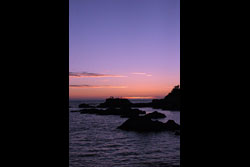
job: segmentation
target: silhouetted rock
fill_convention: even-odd
[[[167,130],[172,131],[179,130],[179,125],[174,122],[173,120],[169,120],[167,123],[163,123],[158,121],[152,121],[151,119],[144,117],[133,117],[135,118],[130,118],[127,120],[120,126],[117,128],[120,129],[130,131],[163,131]]]
[[[126,121],[120,126],[118,128],[123,130],[132,131],[161,131],[165,129],[164,123],[157,121],[152,121],[151,119],[144,117],[134,117],[136,118],[131,118]]]
[[[126,118],[130,118],[137,117],[141,114],[146,114],[146,112],[138,109],[120,109],[124,111],[121,113],[121,117]]]
[[[173,90],[163,99],[156,99],[152,100],[152,107],[154,108],[158,108],[166,110],[180,110],[180,89],[179,85],[177,86],[175,86]]]
[[[90,104],[81,103],[83,104],[81,104],[77,107],[82,108],[93,108],[95,107],[88,105]]]
[[[139,114],[144,114],[147,112],[138,109],[124,108],[108,108],[104,110],[102,109],[86,109],[80,110],[80,113],[83,114],[89,114],[106,115],[120,115],[122,117],[129,117],[127,118],[139,116]]]
[[[179,85],[178,85],[173,88],[173,89],[165,98],[161,99],[153,99],[152,102],[148,103],[131,103],[128,99],[116,98],[111,97],[105,100],[107,101],[104,102],[97,106],[99,108],[107,108],[111,107],[116,108],[124,108],[137,107],[135,108],[149,107],[157,109],[169,110],[176,111],[180,111],[180,89]]]
[[[173,88],[173,89],[165,98],[161,99],[153,99],[152,102],[148,103],[133,103],[132,102],[131,107],[151,107],[157,109],[169,110],[176,111],[180,111],[180,89],[179,85],[178,85]]]
[[[175,135],[180,135],[180,131],[178,129],[175,133]]]
[[[151,102],[149,103],[132,103],[131,107],[141,108],[144,107],[152,107],[152,103]]]
[[[152,113],[146,114],[144,117],[152,119],[165,118],[166,117],[165,114],[160,113],[156,111],[155,111]]]
[[[129,108],[133,105],[132,104],[128,99],[115,98],[111,97],[112,98],[105,99],[107,100],[96,107],[101,108],[106,108],[110,107],[117,108]]]
[[[165,124],[166,131],[167,130],[172,130],[170,131],[180,130],[180,125],[174,122],[176,121],[173,120],[168,120]]]

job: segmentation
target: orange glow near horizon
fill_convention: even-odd
[[[112,75],[114,74],[105,74],[105,76],[128,76],[126,77],[111,77],[105,81],[99,77],[82,77],[78,78],[72,77],[70,78],[69,93],[69,99],[105,99],[111,96],[115,97],[131,99],[148,99],[163,98],[175,87],[173,86],[179,85],[179,76],[163,76],[158,74],[150,73],[146,73],[140,72],[142,73],[127,73]],[[86,73],[89,75],[94,75],[98,76],[104,74],[90,73]],[[146,76],[150,74],[150,77]]]
[[[128,99],[153,99],[157,97],[150,96],[146,97],[146,96],[139,97],[141,96],[135,97],[137,96],[134,96],[130,97],[123,97],[121,98]]]
[[[78,99],[82,98],[87,99],[97,99],[102,98],[100,99],[105,99],[111,96],[129,99],[147,99],[162,98],[166,96],[172,89],[175,85],[171,86],[163,87],[158,85],[154,86],[148,85],[137,85],[131,86],[131,85],[127,87],[93,87],[95,86],[88,88],[69,87],[69,95],[70,99]]]

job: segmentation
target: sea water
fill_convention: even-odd
[[[78,112],[69,112],[69,161],[70,167],[166,167],[179,166],[180,162],[180,136],[176,136],[173,132],[166,131],[162,132],[143,132],[124,131],[116,128],[128,119],[119,117],[121,116],[107,115],[81,114]],[[167,117],[163,119],[157,119],[163,123],[170,119],[174,120],[176,123],[180,124],[180,112],[176,111],[168,111],[159,109],[145,108],[138,108],[147,112],[148,113],[157,111],[165,114]],[[95,106],[105,101],[103,100],[83,100],[73,101],[68,102],[71,107],[69,110],[79,110],[78,105],[82,103],[86,103]],[[152,100],[129,100],[134,103],[145,102],[149,102]]]

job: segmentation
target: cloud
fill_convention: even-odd
[[[139,72],[135,72],[131,74],[138,75],[142,75],[149,76],[153,76],[150,74]]]
[[[101,77],[128,77],[126,76],[119,75],[105,74],[95,73],[81,72],[69,72],[69,77],[74,77],[78,78],[83,77],[98,77],[96,78]]]
[[[146,73],[136,72],[131,74],[140,75],[146,75]]]
[[[105,85],[69,85],[70,88],[128,88],[125,86],[119,86]]]

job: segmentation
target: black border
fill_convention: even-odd
[[[6,51],[2,64],[7,65],[2,72],[6,74],[3,77],[7,85],[2,88],[8,92],[2,96],[5,98],[4,105],[8,107],[7,110],[3,110],[6,115],[2,116],[4,130],[2,133],[3,138],[7,140],[1,143],[8,148],[2,150],[4,154],[3,160],[7,166],[52,166],[69,167],[69,115],[68,108],[69,90],[68,86],[69,82],[68,74],[69,66],[69,0],[59,0],[57,1],[37,1],[13,2],[3,5],[6,11],[4,11],[6,20],[3,24],[6,29],[2,31],[6,38],[2,41],[10,46],[5,47]]]
[[[8,22],[3,24],[6,29],[2,33],[8,37],[3,41],[11,46],[4,48],[7,52],[2,57],[2,64],[7,66],[2,71],[4,75],[3,80],[10,87],[2,86],[3,90],[7,89],[7,93],[2,95],[5,100],[3,105],[9,107],[1,112],[6,115],[2,116],[3,126],[6,130],[2,132],[4,138],[8,139],[2,144],[8,147],[3,152],[10,158],[7,162],[9,166],[19,165],[30,166],[69,166],[69,121],[68,102],[69,94],[68,90],[69,50],[69,0],[60,0],[56,1],[21,2],[5,5],[7,10],[4,16]],[[217,160],[224,165],[236,158],[229,155],[232,151],[228,149],[234,142],[233,140],[229,146],[224,142],[232,138],[232,132],[229,128],[237,129],[231,125],[231,121],[225,122],[225,116],[231,116],[226,103],[219,107],[213,104],[220,105],[223,98],[222,94],[228,95],[226,91],[218,88],[225,73],[218,73],[223,64],[228,62],[219,60],[219,56],[223,56],[222,51],[218,56],[213,49],[214,44],[220,46],[224,41],[220,39],[221,33],[229,27],[224,27],[218,33],[216,27],[228,14],[223,12],[223,17],[212,8],[221,4],[210,4],[199,1],[195,2],[180,0],[181,16],[180,32],[181,42],[181,72],[180,76],[181,94],[181,166],[213,166],[218,164]],[[227,150],[228,159],[221,159]],[[227,138],[222,136],[228,132]],[[216,118],[212,116],[216,112]],[[233,126],[237,124],[233,121]],[[229,103],[236,102],[231,100]],[[223,9],[223,6],[217,8]]]

